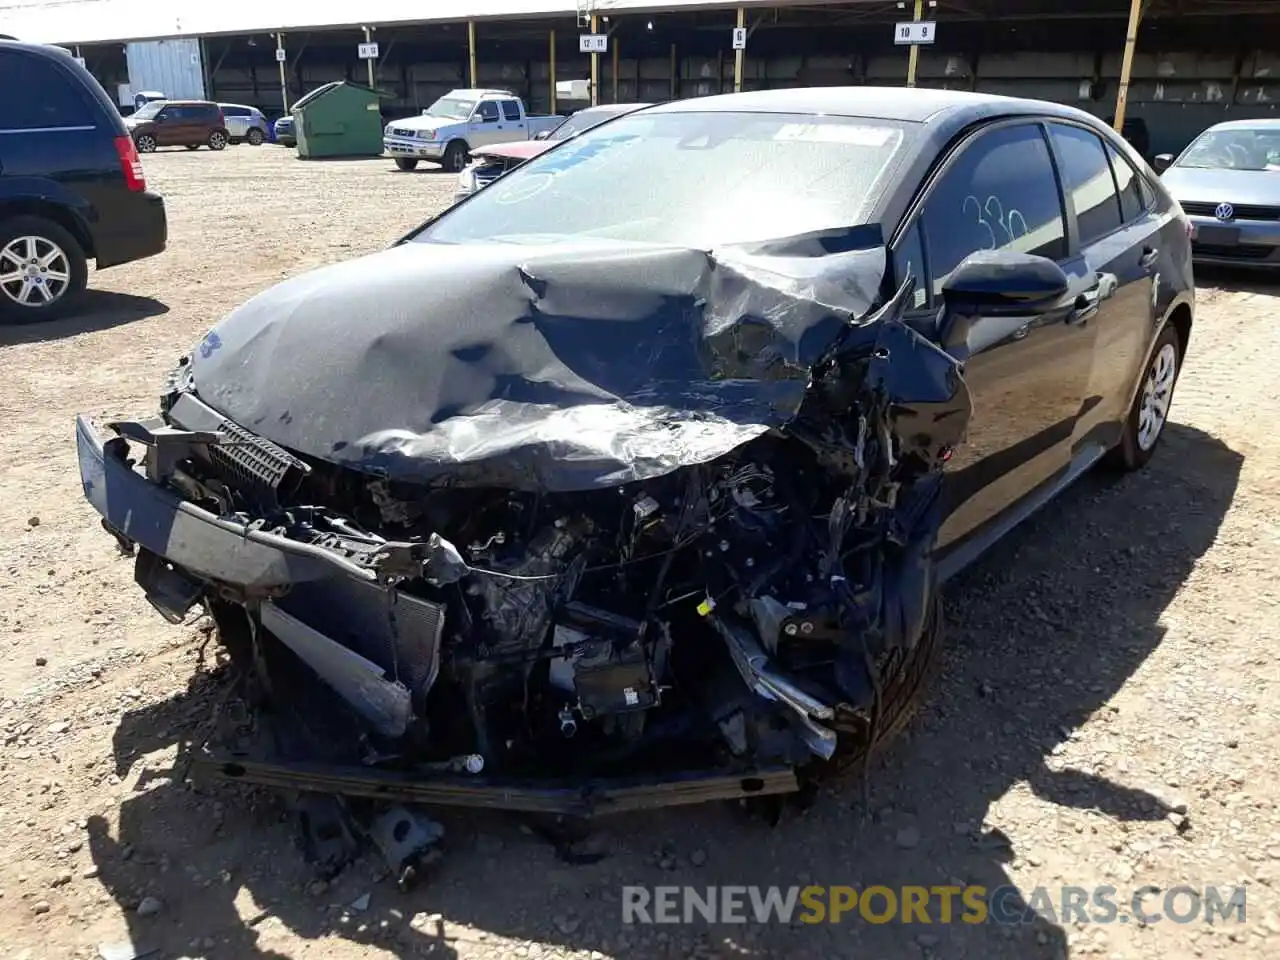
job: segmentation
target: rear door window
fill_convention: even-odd
[[[1054,123],[1049,127],[1059,161],[1065,190],[1073,198],[1081,245],[1086,245],[1118,229],[1123,221],[1114,181],[1103,143],[1097,135],[1083,128]]]
[[[52,62],[42,57],[0,50],[0,131],[45,130],[94,126],[98,117],[80,84]],[[17,95],[16,91],[34,91],[34,95]]]
[[[1066,256],[1065,227],[1058,186],[1048,148],[1038,123],[1025,123],[992,129],[971,142],[938,180],[925,203],[922,219],[934,295],[938,295],[948,275],[969,255],[980,250],[1010,250],[1059,260]]]
[[[502,103],[502,107],[504,119],[508,121],[519,121],[521,118],[520,106],[515,100],[507,100]]]

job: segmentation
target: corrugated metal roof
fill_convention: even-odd
[[[320,4],[312,0],[57,0],[0,0],[0,32],[31,42],[79,44],[174,37],[269,32],[340,27],[559,16],[574,16],[580,7],[572,0],[363,0],[358,4]],[[788,0],[596,0],[588,5],[598,14],[728,8],[740,6],[788,6]],[[840,0],[803,0],[807,7]]]

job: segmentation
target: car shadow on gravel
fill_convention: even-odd
[[[1253,293],[1270,296],[1275,295],[1280,289],[1280,270],[1263,270],[1225,266],[1200,266],[1195,269],[1195,280],[1198,288],[1210,287],[1230,292]]]
[[[58,340],[96,331],[108,329],[146,318],[165,314],[170,310],[167,305],[153,298],[109,291],[89,289],[85,293],[81,306],[74,316],[46,322],[16,325],[0,325],[0,347]]]
[[[1164,638],[1163,612],[1212,543],[1234,496],[1242,458],[1215,438],[1183,425],[1169,424],[1160,452],[1144,472],[1125,476],[1088,475],[946,588],[948,648],[921,715],[906,737],[871,765],[867,778],[826,785],[810,808],[791,810],[772,828],[725,803],[602,821],[597,837],[609,854],[597,864],[571,866],[516,821],[492,814],[445,813],[448,853],[426,884],[401,894],[368,854],[327,885],[310,883],[283,800],[271,793],[217,786],[192,787],[166,778],[144,783],[123,803],[115,840],[101,819],[90,822],[90,846],[102,880],[124,909],[137,944],[197,957],[273,958],[291,955],[288,938],[336,937],[382,947],[397,956],[542,955],[543,947],[647,958],[752,956],[1018,959],[1070,957],[1065,924],[1029,892],[1036,866],[1064,855],[1093,869],[1116,856],[1090,826],[1142,821],[1177,838],[1180,827],[1163,800],[1128,782],[1105,754],[1082,770],[1056,759],[1081,726],[1107,724],[1111,700]],[[623,885],[887,886],[980,886],[991,892],[1012,883],[1000,914],[1022,923],[942,923],[937,897],[926,908],[931,924],[871,923],[855,909],[842,923],[629,925],[622,922]],[[186,694],[126,715],[115,736],[118,771],[140,766],[149,777],[156,762],[146,756],[200,736],[222,684],[217,674],[198,673]],[[993,825],[992,805],[1011,796],[1051,805],[1056,826],[1043,841],[1024,818],[1009,836]],[[1122,906],[1142,877],[1114,878]],[[164,901],[159,913],[142,917],[136,908],[145,895]],[[1061,886],[1091,881],[1061,874],[1050,891],[1057,902]],[[1058,850],[1063,824],[1074,850]]]

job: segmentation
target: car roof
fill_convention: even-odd
[[[217,106],[224,107],[233,107],[247,109],[256,111],[258,108],[247,104],[227,102],[219,102]]]
[[[1241,119],[1221,122],[1208,127],[1207,130],[1233,129],[1264,129],[1280,131],[1280,118],[1260,118],[1258,119]]]
[[[661,104],[650,109],[656,112],[699,112],[714,111],[771,112],[856,117],[918,123],[929,123],[945,118],[965,124],[998,115],[1039,114],[1075,119],[1086,118],[1096,123],[1097,118],[1078,109],[1051,102],[964,91],[898,87],[820,87],[766,90],[701,97]]]
[[[10,39],[0,39],[0,49],[42,56],[48,58],[53,58],[63,55],[70,56],[69,52],[62,48],[50,45],[29,43]]]
[[[601,104],[582,108],[576,111],[573,115],[578,115],[603,112],[622,112],[641,109],[652,106],[652,103],[644,102],[631,102],[625,103]]]
[[[176,105],[179,106],[220,106],[211,101],[188,99],[169,99],[164,102],[170,106]]]

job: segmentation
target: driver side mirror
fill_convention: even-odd
[[[1154,156],[1154,167],[1157,173],[1163,173],[1172,165],[1175,158],[1172,154],[1165,153]]]
[[[981,316],[1006,315],[1030,315],[1045,311],[1059,303],[1069,289],[1069,279],[1063,270],[1053,261],[1043,257],[1004,250],[974,252],[958,265],[943,283],[942,294],[946,309],[941,338],[942,347],[950,351],[965,344],[974,320]]]

